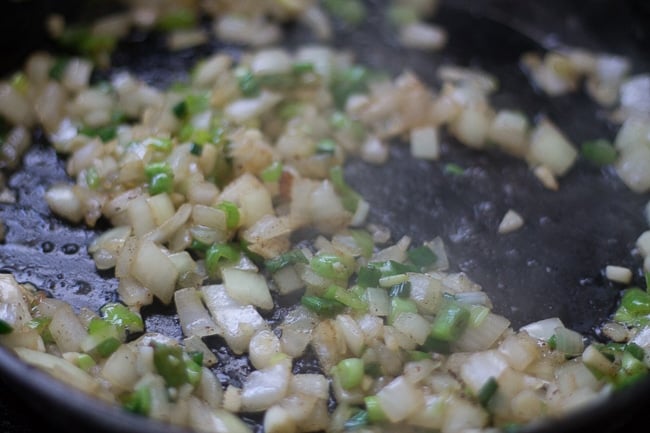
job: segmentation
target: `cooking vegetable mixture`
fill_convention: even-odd
[[[387,229],[367,219],[371,204],[346,182],[343,166],[351,155],[376,165],[386,161],[393,141],[407,141],[414,157],[440,160],[440,132],[445,130],[460,143],[480,150],[490,143],[528,164],[545,187],[555,189],[580,155],[602,164],[614,164],[621,179],[636,192],[650,189],[650,152],[647,102],[633,98],[634,92],[650,83],[648,75],[630,76],[626,59],[577,49],[522,58],[532,80],[551,95],[574,91],[583,77],[596,103],[613,109],[622,126],[614,144],[602,140],[577,148],[550,119],[532,120],[517,111],[492,109],[489,96],[498,90],[497,80],[483,72],[457,67],[440,67],[441,88],[429,88],[411,71],[392,77],[356,63],[353,54],[328,47],[332,18],[353,25],[364,20],[364,4],[356,1],[274,1],[258,2],[132,2],[126,10],[82,27],[55,16],[47,24],[54,38],[80,54],[68,58],[40,51],[28,57],[23,69],[0,82],[0,114],[3,122],[0,160],[8,170],[17,167],[37,128],[65,159],[71,182],[52,186],[45,197],[53,213],[71,222],[93,227],[105,220],[112,227],[87,246],[98,268],[115,272],[119,300],[97,310],[75,308],[8,274],[0,275],[0,341],[24,360],[72,386],[131,412],[203,432],[247,432],[253,429],[240,415],[259,414],[266,433],[329,431],[488,431],[556,417],[606,396],[646,375],[648,368],[650,295],[645,288],[627,288],[615,316],[601,329],[611,343],[592,342],[553,317],[514,330],[506,317],[493,312],[490,298],[467,274],[451,272],[442,238],[416,244],[408,235],[394,240]],[[165,88],[154,87],[130,72],[111,73],[109,81],[93,81],[93,72],[108,69],[115,44],[133,28],[168,32],[169,49],[178,50],[206,42],[208,30],[197,25],[207,15],[218,38],[247,47],[240,59],[220,51],[192,65],[188,80]],[[436,2],[403,0],[390,3],[388,14],[404,46],[425,50],[445,49],[445,29],[430,23]],[[220,335],[232,354],[247,355],[253,370],[242,384],[222,383],[212,369],[218,359],[203,339]],[[184,338],[180,339],[146,331],[140,308],[156,302],[175,306]],[[323,42],[290,49],[280,48],[282,21],[303,21]],[[279,298],[299,299],[276,327],[266,319]],[[292,363],[309,351],[316,355],[321,373],[296,373]],[[515,210],[509,211],[498,230],[505,235],[526,223]],[[633,270],[612,265],[606,269],[610,280],[630,285]],[[650,271],[650,231],[639,236],[638,249]],[[319,231],[313,239],[294,242],[295,235],[308,227]]]

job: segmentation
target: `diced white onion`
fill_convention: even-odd
[[[208,311],[204,306],[201,301],[200,293],[193,287],[189,287],[174,292],[174,301],[183,333],[187,336],[194,336],[203,337],[220,333],[219,329],[212,319]]]
[[[86,329],[81,323],[79,319],[70,305],[64,304],[58,307],[52,317],[49,327],[50,332],[57,345],[62,352],[76,352],[80,351],[83,342],[88,336]]]
[[[257,412],[267,409],[282,399],[288,390],[290,375],[291,377],[290,364],[286,362],[281,362],[264,369],[254,371],[249,375],[244,384],[242,391],[242,409],[249,412]]]
[[[53,376],[74,387],[90,394],[97,392],[98,383],[94,378],[84,371],[60,357],[50,354],[25,348],[19,347],[14,349],[19,357],[26,363],[40,368],[52,374]]]
[[[399,376],[388,384],[377,393],[377,399],[383,411],[391,422],[399,422],[418,412],[424,405],[424,397],[421,390],[415,387],[407,380],[403,376]]]
[[[560,176],[564,175],[574,163],[577,158],[578,153],[574,146],[555,125],[547,119],[543,119],[535,127],[531,133],[530,140],[530,145],[528,158],[535,164],[542,164],[549,168],[555,175]]]
[[[416,22],[403,26],[400,30],[399,39],[401,44],[407,47],[424,50],[439,50],[447,43],[447,35],[445,30],[440,27],[422,22]]]
[[[524,225],[524,220],[522,216],[517,212],[511,209],[509,209],[504,216],[500,222],[497,230],[499,234],[504,234],[512,232],[517,230]]]
[[[468,326],[460,338],[453,343],[453,346],[456,350],[470,352],[485,350],[492,347],[503,334],[510,325],[510,321],[505,317],[490,312],[480,323],[478,326]]]
[[[534,322],[533,322],[521,327],[519,330],[525,332],[532,337],[541,340],[546,341],[554,335],[557,327],[564,327],[563,322],[559,318],[555,317],[544,319]]]
[[[410,145],[411,154],[416,158],[424,159],[437,160],[440,154],[440,148],[437,128],[432,127],[423,127],[411,130]]]
[[[253,366],[257,369],[263,369],[272,366],[273,362],[273,357],[281,352],[281,344],[279,339],[271,330],[263,329],[252,337],[250,341],[248,350],[249,358]]]
[[[227,267],[221,270],[224,285],[229,296],[243,305],[253,305],[265,310],[270,310],[273,306],[273,302],[266,280],[261,274]]]
[[[131,267],[131,272],[134,278],[138,280],[143,286],[152,291],[153,294],[165,304],[169,304],[172,300],[175,287],[178,276],[178,272],[175,266],[161,248],[149,240],[144,240],[140,242]]]
[[[606,277],[611,281],[624,284],[630,284],[632,277],[632,273],[630,269],[625,267],[612,265],[607,265],[605,271]]]

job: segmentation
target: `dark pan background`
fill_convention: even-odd
[[[501,311],[517,325],[557,314],[579,330],[588,332],[612,311],[616,291],[599,290],[608,283],[594,269],[594,264],[606,264],[609,257],[622,257],[621,262],[633,266],[638,264],[629,255],[631,245],[643,223],[640,211],[649,198],[628,194],[611,172],[601,172],[581,162],[566,186],[571,189],[561,195],[566,211],[548,211],[558,198],[539,188],[530,187],[520,188],[520,179],[528,174],[523,166],[510,163],[494,166],[494,155],[476,155],[455,146],[444,149],[448,161],[472,161],[471,177],[450,182],[438,168],[432,168],[426,163],[409,160],[405,148],[395,147],[394,155],[408,162],[387,167],[380,175],[385,178],[409,176],[409,180],[388,191],[377,182],[368,186],[364,179],[377,177],[376,169],[352,162],[347,171],[351,183],[375,204],[390,194],[394,199],[370,215],[376,220],[388,222],[401,221],[394,234],[414,233],[424,239],[437,231],[456,234],[458,240],[450,245],[452,264],[460,270],[483,275],[484,287],[500,291],[494,297],[496,305],[509,305],[507,301],[521,296],[515,283],[537,282],[542,288],[567,278],[566,266],[576,267],[571,272],[585,277],[574,283],[580,291],[568,291],[569,302],[578,303],[585,292],[591,297],[588,306],[567,308],[550,298],[561,295],[540,290],[524,292],[532,299],[527,303],[518,303],[518,311]],[[633,59],[635,72],[648,71],[650,39],[645,29],[650,21],[649,7],[642,1],[591,1],[443,0],[443,4],[458,5],[470,11],[472,25],[465,31],[458,32],[458,13],[444,9],[434,20],[445,26],[445,18],[455,28],[450,41],[452,52],[467,54],[455,60],[490,67],[496,72],[513,73],[500,67],[512,61],[518,50],[544,45],[548,47],[563,43],[626,55]],[[54,10],[74,14],[83,2],[31,1],[4,1],[0,11],[0,71],[4,72],[21,64],[27,54],[37,47],[44,47],[45,35],[41,24],[47,13]],[[13,433],[60,432],[61,418],[69,418],[65,406],[41,407],[51,403],[27,389],[17,393],[12,377],[0,377],[0,432]],[[69,266],[72,260],[80,264],[79,275],[92,269],[83,252],[74,249],[73,245],[82,245],[93,233],[85,231],[49,232],[62,227],[56,221],[45,227],[36,227],[11,221],[12,236],[22,236],[27,244],[38,247],[48,240],[61,254],[50,256],[50,266]],[[602,136],[612,137],[614,131],[593,118],[594,112],[577,113],[573,98],[559,98],[543,109],[560,123],[570,121],[569,130],[577,142]],[[629,429],[634,419],[644,413],[642,405],[633,403],[650,396],[650,385],[637,390],[622,403],[601,414],[591,414],[594,422],[581,421],[589,430],[615,433]],[[534,233],[546,233],[545,238],[527,238],[504,240],[485,235],[509,206],[532,201],[530,211],[541,217],[532,223]],[[31,173],[62,177],[61,169],[45,150],[38,149],[25,160]],[[22,197],[38,197],[39,176],[23,175],[13,179]],[[505,107],[511,102],[507,90],[515,92],[527,87],[523,76],[513,76],[501,83],[507,92],[495,102]],[[393,50],[390,66],[398,71],[405,61],[424,71],[429,63]],[[386,63],[386,54],[381,47],[364,46],[363,40],[357,47],[366,48],[365,60],[378,66]],[[513,270],[499,270],[503,250],[515,269],[518,263],[528,263],[526,275],[513,275]],[[0,254],[0,268],[7,268],[13,253],[20,260],[27,261],[24,250],[5,248]],[[510,38],[511,30],[503,30],[481,16],[505,21],[529,38]],[[553,257],[523,257],[531,247],[544,252],[549,245],[560,245]],[[588,232],[594,232],[598,239],[607,238],[607,252],[595,240],[593,245],[576,244]],[[63,290],[65,285],[56,286],[57,275],[45,273],[37,277],[54,285],[51,290]],[[451,206],[447,211],[459,217],[450,222],[433,208],[439,205]],[[529,108],[534,111],[539,97],[531,90],[529,95],[516,95],[529,102]],[[626,203],[607,202],[608,195],[627,194],[631,200]],[[607,234],[609,225],[620,221],[621,215],[628,224],[613,234]],[[574,225],[578,232],[575,239],[567,238],[561,226]],[[152,64],[160,70],[163,63],[152,58],[139,64],[143,69]],[[19,218],[20,213],[4,208],[3,219]],[[474,197],[460,200],[459,191],[472,190]],[[136,52],[119,60],[125,63],[144,53]],[[99,297],[91,302],[102,304],[106,293],[99,290]],[[110,286],[110,276],[94,284]],[[480,63],[486,56],[495,59],[488,66]],[[405,216],[405,210],[414,202],[420,204]],[[428,184],[440,187],[433,193],[422,185]],[[163,76],[151,76],[152,81],[170,79]],[[42,205],[31,203],[38,213],[43,211]],[[588,225],[597,212],[597,225]],[[496,49],[491,38],[502,42]],[[80,282],[79,293],[86,291]],[[60,390],[62,399],[66,398],[65,391]]]

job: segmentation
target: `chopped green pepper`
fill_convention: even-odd
[[[448,174],[456,176],[460,176],[465,174],[465,169],[459,165],[454,163],[446,163],[444,167],[444,172]]]
[[[632,356],[641,361],[644,361],[645,357],[645,350],[637,344],[633,342],[628,342],[630,343],[625,344],[624,351],[631,354]]]
[[[331,115],[329,123],[335,130],[346,133],[352,137],[357,140],[361,140],[366,136],[366,131],[363,125],[360,121],[353,119],[343,112],[341,111],[336,111]]]
[[[93,318],[88,325],[88,335],[87,339],[82,346],[86,352],[95,357],[105,358],[111,355],[114,351],[118,349],[121,344],[124,337],[123,329],[116,325],[106,320],[98,318]]]
[[[405,299],[398,297],[392,297],[391,300],[391,307],[390,312],[388,318],[388,323],[392,324],[398,316],[402,313],[417,313],[417,304],[413,300],[409,299]]]
[[[55,59],[54,63],[48,72],[48,76],[53,80],[60,81],[62,78],[69,61],[69,59],[64,57],[59,57]]]
[[[29,81],[25,73],[21,72],[16,72],[11,76],[10,83],[11,87],[21,94],[25,95],[29,88]]]
[[[319,154],[325,154],[332,155],[335,153],[336,149],[336,143],[334,140],[330,139],[322,139],[317,143],[316,148],[316,153]]]
[[[433,251],[425,245],[422,246],[408,250],[407,254],[410,260],[413,264],[421,269],[425,269],[436,263],[437,257]]]
[[[79,354],[79,355],[76,360],[76,363],[78,367],[85,371],[89,371],[90,369],[96,365],[96,363],[94,359],[90,356],[86,354]]]
[[[219,267],[223,262],[234,262],[240,259],[240,249],[235,244],[219,243],[215,243],[208,248],[206,252],[205,261],[206,268],[210,275],[216,275]]]
[[[359,311],[365,311],[367,308],[367,304],[357,296],[353,292],[342,287],[337,285],[330,285],[326,290],[322,296],[323,298],[331,300],[335,300],[349,307]]]
[[[197,22],[197,17],[194,11],[188,8],[180,8],[164,14],[159,17],[156,23],[157,30],[168,31],[191,28],[195,26]]]
[[[165,153],[169,153],[173,147],[171,139],[167,138],[150,137],[144,140],[143,144],[152,148],[153,150]]]
[[[122,343],[119,339],[113,337],[109,337],[98,344],[92,351],[95,352],[101,357],[106,358],[108,357],[119,348]]]
[[[357,25],[361,23],[366,16],[366,9],[363,2],[359,0],[325,0],[324,5],[328,12],[334,15],[351,25]]]
[[[348,358],[340,361],[334,368],[334,373],[337,377],[341,385],[344,389],[349,390],[358,387],[362,382],[364,375],[364,363],[362,359],[358,358]]]
[[[49,329],[50,324],[52,319],[51,317],[35,317],[28,322],[27,326],[37,331],[41,336],[45,344],[55,343],[55,341]]]
[[[369,232],[365,230],[361,229],[351,229],[350,233],[358,247],[360,248],[362,256],[368,258],[372,256],[375,247],[373,239]]]
[[[416,22],[418,19],[418,15],[416,11],[413,7],[399,5],[395,5],[388,8],[387,14],[390,23],[395,26],[400,27],[412,23]]]
[[[388,260],[381,262],[372,262],[367,265],[380,271],[381,277],[385,277],[409,273],[410,272],[418,272],[418,269],[414,265],[405,264],[392,260]]]
[[[322,253],[318,253],[312,257],[310,261],[310,268],[319,275],[326,278],[338,280],[347,280],[352,272],[344,263],[341,257],[334,254]]]
[[[100,178],[96,168],[91,166],[85,170],[85,179],[87,187],[92,190],[96,190],[100,185]]]
[[[388,419],[384,411],[381,406],[377,397],[373,395],[374,396],[367,396],[364,398],[364,402],[368,416],[368,421],[371,423],[381,423],[387,421]]]
[[[369,416],[367,411],[363,410],[359,410],[353,415],[345,422],[344,427],[345,431],[356,430],[367,426],[369,420]]]
[[[117,126],[112,124],[105,126],[93,128],[91,127],[83,127],[79,129],[79,133],[91,137],[99,137],[103,142],[107,142],[113,139],[117,136]]]
[[[147,416],[151,409],[151,390],[147,387],[141,387],[128,394],[123,400],[123,407],[128,411],[137,414]]]
[[[354,65],[348,68],[336,70],[331,77],[330,90],[336,106],[342,109],[350,95],[358,93],[363,93],[367,92],[369,79],[370,75],[368,69],[359,65]]]
[[[194,142],[191,144],[190,153],[193,155],[197,156],[201,156],[202,154],[203,149],[203,145]]]
[[[404,281],[399,283],[392,286],[389,290],[389,296],[392,297],[408,298],[410,296],[411,288],[411,283],[408,281]]]
[[[105,320],[125,331],[132,332],[140,332],[144,331],[144,323],[141,316],[137,313],[131,310],[126,306],[120,303],[107,303],[100,310]]]
[[[353,190],[347,183],[344,178],[343,171],[340,166],[335,166],[330,169],[330,178],[337,192],[340,194],[342,203],[345,209],[351,212],[356,211],[358,204],[361,199],[360,194]]]
[[[428,359],[431,359],[431,355],[429,353],[421,351],[415,350],[410,350],[412,351],[408,351],[409,359],[416,362]]]
[[[267,167],[262,171],[260,175],[261,179],[265,182],[275,182],[279,181],[282,175],[283,171],[283,166],[282,162],[278,161],[274,161]]]
[[[287,266],[298,263],[302,263],[307,264],[309,262],[301,250],[295,249],[284,253],[274,258],[265,261],[265,265],[269,272],[274,273]]]
[[[7,322],[1,319],[0,320],[0,335],[7,334],[11,334],[9,333],[13,332],[13,327]]]
[[[361,287],[365,288],[370,287],[379,287],[379,280],[381,277],[381,271],[374,267],[367,266],[359,269],[357,276],[357,284]]]
[[[550,350],[556,350],[557,346],[557,338],[556,334],[552,334],[547,341],[548,346]]]
[[[202,371],[203,354],[200,352],[195,352],[189,353],[183,352],[183,358],[185,362],[186,374],[188,383],[194,386],[198,385],[201,379]]]
[[[222,210],[226,215],[226,225],[228,229],[234,229],[238,227],[240,222],[240,214],[239,209],[235,203],[228,201],[223,201],[217,204],[216,208]]]
[[[333,300],[323,298],[316,296],[310,296],[306,295],[301,297],[301,304],[310,310],[320,315],[328,317],[332,317],[343,311],[345,309],[345,305],[340,302]]]
[[[478,393],[477,398],[480,404],[484,407],[486,407],[490,400],[496,392],[498,388],[498,383],[494,377],[490,377],[483,385],[480,389]]]
[[[184,100],[179,102],[172,107],[172,111],[175,116],[180,119],[184,118],[188,115],[188,111],[187,102]]]
[[[596,139],[598,140],[588,141],[581,144],[581,154],[584,158],[597,165],[601,166],[611,164],[617,160],[618,156],[618,152],[608,140],[604,139]]]
[[[248,97],[254,97],[259,94],[261,89],[260,84],[256,77],[255,77],[251,71],[241,68],[236,73],[239,89],[243,96]]]
[[[164,162],[156,162],[148,164],[145,168],[145,174],[149,183],[149,191],[151,195],[156,195],[162,193],[170,193],[173,191],[174,181],[174,174],[168,163]]]
[[[430,335],[439,340],[452,342],[459,338],[464,331],[469,321],[470,315],[469,310],[458,302],[447,300],[441,307],[433,321]]]
[[[177,387],[182,385],[188,381],[186,367],[186,363],[183,354],[182,348],[178,346],[167,345],[155,342],[154,345],[154,364],[158,373],[162,376],[168,386],[173,387]]]
[[[206,252],[210,246],[210,245],[204,243],[198,240],[194,239],[193,239],[190,245],[189,249],[196,251],[202,252]]]
[[[306,61],[298,61],[293,64],[292,67],[293,72],[299,74],[309,73],[314,71],[314,65],[312,62]]]
[[[447,354],[451,352],[451,347],[449,341],[444,341],[436,338],[429,335],[425,341],[420,348],[423,351],[431,353],[431,352],[436,353]]]

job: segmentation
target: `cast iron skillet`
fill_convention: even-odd
[[[440,235],[447,243],[452,270],[464,272],[483,286],[496,305],[495,311],[510,318],[514,327],[556,315],[568,326],[599,340],[595,330],[615,309],[621,287],[605,280],[602,271],[608,263],[639,269],[641,259],[632,254],[635,240],[647,227],[642,213],[649,196],[631,193],[609,168],[600,169],[581,159],[562,181],[559,192],[543,189],[523,162],[494,151],[474,152],[445,137],[440,164],[412,159],[405,144],[396,141],[389,164],[375,167],[352,159],[345,170],[348,180],[373,205],[369,220],[390,226],[395,239],[408,234],[417,243]],[[569,97],[549,98],[535,91],[517,65],[521,52],[549,47],[568,37],[590,48],[609,50],[630,56],[636,72],[649,70],[630,25],[617,27],[617,31],[596,32],[599,19],[616,26],[627,22],[620,9],[589,10],[588,18],[572,18],[576,5],[557,2],[555,13],[534,4],[527,10],[516,2],[504,1],[478,5],[462,0],[446,2],[434,19],[448,29],[452,38],[443,53],[428,55],[398,48],[377,10],[359,30],[339,26],[335,46],[352,49],[362,63],[395,73],[409,67],[431,85],[437,84],[433,72],[437,64],[448,63],[479,67],[499,77],[502,88],[493,99],[494,106],[521,109],[531,116],[548,115],[576,142],[600,137],[613,138],[616,130],[581,92]],[[17,171],[6,174],[18,200],[15,205],[0,205],[0,217],[8,229],[5,243],[0,246],[0,271],[13,273],[20,282],[31,282],[57,298],[96,309],[107,302],[116,300],[114,277],[108,272],[96,272],[84,246],[99,232],[67,223],[51,215],[43,200],[43,192],[54,182],[67,180],[63,161],[37,132],[34,145]],[[67,431],[126,432],[176,432],[180,430],[98,403],[27,366],[3,349],[0,353],[0,369],[3,379],[36,413],[45,414]],[[131,69],[153,84],[163,86],[183,77],[182,71],[195,61],[219,48],[236,54],[239,49],[214,41],[208,46],[175,54],[166,53],[160,38],[135,35],[121,46],[113,61],[115,69]],[[536,432],[613,431],[642,414],[644,401],[650,396],[650,381],[643,381],[596,407],[585,409],[557,422],[528,428]],[[32,23],[24,44],[5,46],[4,74],[21,65],[26,55],[35,48],[54,49],[38,25],[49,10],[78,13],[75,2],[9,3],[9,29],[24,29],[27,18]],[[221,361],[216,370],[222,382],[240,383],[251,369],[245,357],[233,356],[217,337],[207,340]],[[160,331],[178,337],[182,336],[172,309],[156,304],[144,309],[147,331]],[[519,211],[527,219],[523,229],[505,236],[495,234],[500,219],[510,207]],[[288,27],[288,47],[310,41],[311,36],[299,27]],[[309,354],[296,361],[295,371],[319,371],[313,357]],[[274,324],[294,299],[276,299],[277,310],[267,318]],[[442,168],[449,161],[467,168],[463,176],[450,176]],[[259,416],[245,417],[256,430],[261,431]],[[637,271],[634,283],[642,285],[642,275]],[[609,3],[600,1],[591,4],[605,9]]]

